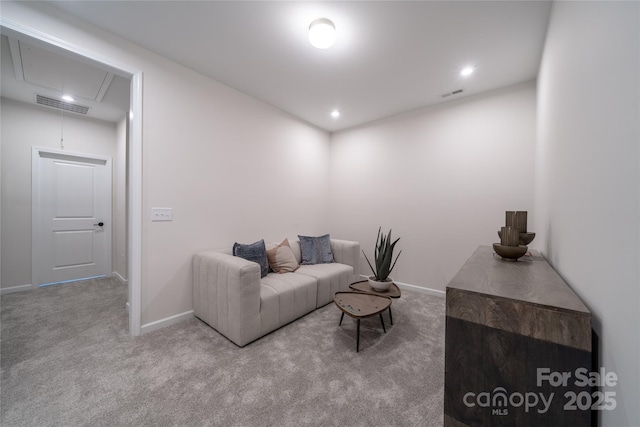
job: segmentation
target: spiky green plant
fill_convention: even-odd
[[[398,253],[392,264],[393,255],[393,251],[396,244],[400,239],[399,237],[391,244],[391,228],[386,237],[381,231],[381,226],[378,232],[374,253],[375,269],[369,260],[364,250],[362,251],[375,277],[375,281],[386,281],[393,269],[402,251]]]

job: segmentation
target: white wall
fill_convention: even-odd
[[[531,82],[523,84],[423,109],[333,134],[331,160],[331,232],[344,238],[357,240],[371,258],[378,227],[392,228],[395,236],[402,237],[397,247],[404,250],[392,275],[398,281],[441,291],[478,245],[489,245],[498,241],[497,230],[504,225],[506,210],[533,210],[533,162],[535,135],[535,84]],[[361,271],[367,275],[371,271],[364,260]]]
[[[112,262],[114,275],[120,280],[126,283],[128,275],[127,240],[127,202],[128,198],[127,173],[128,168],[127,157],[127,137],[128,133],[127,120],[126,116],[125,116],[117,123],[116,132],[116,155],[113,166],[114,172],[113,211],[112,216],[114,235],[112,249]]]
[[[1,282],[4,289],[31,285],[32,260],[31,243],[31,146],[37,146],[60,150],[61,126],[61,115],[59,111],[2,98],[1,133],[0,148],[2,152],[1,160],[2,236]],[[64,115],[64,151],[115,157],[116,127],[114,123],[82,117],[68,113]]]
[[[639,292],[640,231],[639,116],[640,36],[639,32],[640,10],[638,2],[554,2],[538,83],[538,130],[536,156],[536,227],[542,252],[558,272],[587,304],[594,316],[594,329],[600,340],[600,366],[617,373],[620,380],[617,387],[603,389],[616,392],[617,409],[599,412],[602,426],[640,426],[640,403]]]
[[[193,253],[200,250],[232,246],[235,241],[249,243],[259,239],[276,240],[299,233],[324,233],[328,218],[328,183],[329,135],[290,117],[273,108],[207,78],[173,64],[168,64],[145,73],[145,125],[143,147],[143,215],[149,215],[152,206],[173,208],[174,222],[151,222],[145,217],[143,257],[143,306],[146,312],[142,323],[192,309],[192,290],[191,267]]]
[[[3,3],[3,17],[143,71],[143,155],[142,304],[142,325],[192,310],[191,260],[195,252],[206,248],[227,247],[236,241],[248,242],[263,238],[270,240],[303,233],[327,232],[328,214],[328,187],[329,135],[263,103],[164,58],[64,14],[46,4],[21,3]],[[150,211],[153,206],[173,208],[173,222],[150,222]]]

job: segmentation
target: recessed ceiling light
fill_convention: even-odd
[[[460,73],[461,76],[466,77],[470,75],[474,72],[474,68],[472,67],[466,67],[462,69]]]
[[[331,112],[331,116],[334,118],[338,118],[340,116],[340,112],[338,110],[334,110]]]
[[[310,23],[308,37],[311,44],[318,49],[325,49],[331,47],[334,43],[336,39],[336,32],[334,23],[330,20],[326,18],[318,18]]]
[[[62,95],[61,99],[64,101],[71,102],[75,101],[75,100],[72,96],[68,95]]]

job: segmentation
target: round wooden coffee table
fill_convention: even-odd
[[[339,325],[341,324],[345,314],[357,320],[357,339],[356,348],[359,353],[360,323],[360,319],[374,316],[379,314],[384,333],[386,333],[382,312],[390,307],[391,303],[391,298],[366,293],[356,292],[336,292],[334,295],[334,301],[336,305],[342,312]]]
[[[385,291],[378,291],[372,288],[367,280],[363,280],[350,284],[349,286],[353,291],[366,293],[374,295],[392,298],[396,299],[401,297],[401,292],[399,287],[394,283],[392,283],[389,289]],[[393,326],[393,319],[392,315],[391,306],[389,306],[389,310],[390,322]]]

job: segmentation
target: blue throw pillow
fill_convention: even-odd
[[[261,278],[265,277],[268,273],[269,267],[265,244],[263,239],[259,241],[251,244],[244,244],[234,243],[233,250],[233,255],[258,263],[261,269]]]
[[[301,251],[301,265],[309,265],[327,263],[333,263],[334,261],[330,243],[330,235],[328,234],[319,237],[299,236]]]

